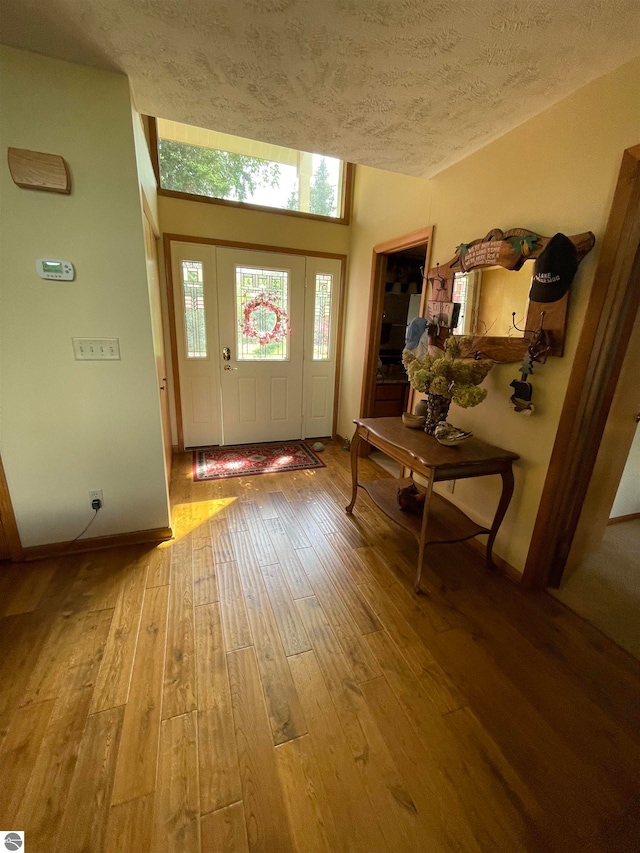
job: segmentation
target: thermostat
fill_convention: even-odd
[[[39,276],[44,279],[70,281],[74,280],[75,276],[75,272],[73,264],[69,261],[52,259],[41,259],[36,260],[36,269]]]

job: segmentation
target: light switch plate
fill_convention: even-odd
[[[120,360],[119,338],[72,338],[75,360]]]

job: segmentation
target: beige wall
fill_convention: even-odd
[[[592,230],[598,239],[597,247],[581,265],[573,286],[565,358],[551,359],[533,375],[535,414],[532,418],[514,414],[508,405],[509,383],[516,375],[517,365],[496,367],[485,383],[490,395],[480,407],[464,411],[452,405],[450,420],[484,439],[521,454],[516,471],[516,493],[497,541],[497,553],[519,570],[523,569],[594,271],[624,148],[640,143],[640,60],[636,60],[601,78],[428,182],[361,167],[357,169],[355,192],[355,216],[352,226],[343,384],[340,401],[339,432],[351,435],[353,418],[358,414],[364,357],[363,314],[367,305],[373,245],[430,224],[436,226],[432,262],[447,262],[457,244],[485,235],[491,228],[523,226],[548,236],[559,230],[569,234]],[[476,519],[487,521],[500,493],[497,478],[458,482],[454,499]]]
[[[2,159],[5,164],[7,145],[64,155],[69,165],[74,186],[70,196],[23,190],[12,183],[5,165],[0,171],[1,277],[1,450],[23,545],[29,546],[74,538],[91,518],[88,490],[102,488],[105,505],[89,532],[92,537],[166,526],[169,519],[165,485],[158,396],[150,321],[140,200],[128,82],[124,77],[1,47],[2,93]],[[71,337],[119,337],[123,360],[116,362],[75,362]],[[68,283],[43,281],[35,273],[35,258],[44,256],[68,259],[76,265],[76,281]]]
[[[354,215],[352,220],[346,300],[342,372],[339,403],[338,431],[341,436],[350,437],[354,429],[352,420],[359,415],[366,344],[365,340],[367,324],[373,247],[378,243],[416,230],[432,223],[431,212],[432,187],[428,182],[385,171],[358,166],[356,170],[354,194]]]
[[[268,212],[241,209],[223,205],[197,202],[161,196],[159,200],[159,213],[162,232],[234,241],[331,253],[344,254],[348,253],[350,228],[344,225],[305,218]]]

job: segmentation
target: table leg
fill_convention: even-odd
[[[493,560],[492,555],[493,546],[499,529],[512,497],[514,489],[514,480],[512,466],[510,466],[501,472],[502,482],[502,491],[500,499],[488,538],[486,549],[486,563],[488,568],[493,569],[497,568]]]
[[[361,440],[361,437],[357,429],[352,439],[350,452],[351,456],[352,489],[351,502],[346,508],[346,513],[352,513],[355,502],[356,501],[358,485],[358,451]]]
[[[433,479],[430,479],[427,485],[422,520],[418,559],[416,576],[414,584],[414,592],[420,593],[420,585],[423,563],[426,533],[428,524],[428,519],[433,488]]]

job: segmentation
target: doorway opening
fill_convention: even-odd
[[[627,454],[633,442],[638,412],[639,394],[637,382],[638,356],[633,354],[636,348],[640,297],[640,146],[625,150],[582,331],[576,353],[523,577],[526,587],[560,589],[568,566],[568,579],[584,544],[584,530],[597,530],[597,519],[604,506],[605,516],[599,530],[609,527],[607,523]],[[604,470],[611,476],[612,462],[598,463],[613,448],[618,467],[618,481],[614,481],[607,504],[598,473]],[[596,513],[592,499],[595,495],[601,504]]]
[[[640,315],[639,311],[624,360],[572,545],[558,588],[549,588],[552,594],[640,660],[640,572],[637,567],[640,550],[640,430],[637,425],[640,407]]]
[[[427,227],[375,246],[373,252],[367,339],[367,355],[365,361],[360,412],[360,417],[385,417],[398,416],[412,408],[413,396],[402,362],[402,354],[407,326],[415,317],[423,316],[426,293],[425,278],[429,266],[433,227]],[[389,472],[397,476],[399,472],[399,465],[379,451],[374,451],[376,461]]]

